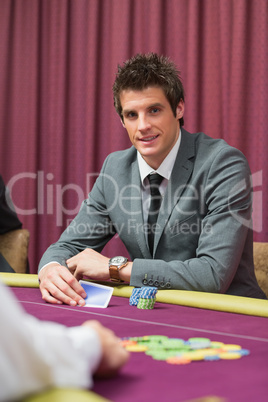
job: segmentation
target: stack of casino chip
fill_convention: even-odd
[[[129,304],[132,306],[137,306],[139,301],[141,290],[141,288],[134,288],[132,292],[131,296],[129,300]]]
[[[139,295],[139,298],[137,306],[138,309],[153,309],[155,304],[157,291],[158,291],[158,288],[154,287],[142,287]]]
[[[157,299],[153,298],[149,298],[151,299],[147,298],[149,299],[140,298],[138,303],[137,306],[138,309],[153,309],[155,304],[155,300]]]

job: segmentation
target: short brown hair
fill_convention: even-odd
[[[113,87],[114,104],[116,111],[123,121],[122,108],[120,100],[120,95],[123,90],[142,90],[152,86],[162,88],[174,114],[176,117],[176,109],[180,100],[184,101],[184,90],[180,76],[180,72],[175,65],[169,58],[153,53],[146,54],[138,54],[125,62],[122,66],[118,65],[118,70]],[[182,127],[184,123],[183,117],[179,121]]]

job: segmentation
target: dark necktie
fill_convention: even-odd
[[[159,187],[163,179],[163,177],[156,173],[147,176],[150,184],[151,200],[148,216],[148,243],[151,254],[152,256],[153,254],[154,237],[156,229],[155,223],[156,224],[160,207],[161,203],[161,195],[159,191]]]

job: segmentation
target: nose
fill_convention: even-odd
[[[151,128],[151,125],[148,119],[145,115],[139,115],[138,118],[138,129],[141,133],[142,132],[146,131]]]

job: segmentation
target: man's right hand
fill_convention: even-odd
[[[76,279],[65,266],[62,266],[56,263],[52,263],[42,268],[38,275],[40,283],[40,289],[43,299],[47,302],[55,304],[60,304],[64,303],[73,306],[79,305],[81,306],[85,305],[85,300],[86,294],[83,288]]]
[[[121,345],[120,340],[111,330],[105,327],[99,322],[95,320],[91,320],[83,323],[82,325],[90,327],[94,329],[97,333],[99,337],[102,349],[102,358],[95,374],[95,375],[99,377],[104,378],[110,377],[116,374],[121,367],[128,361],[129,357],[129,352]]]

